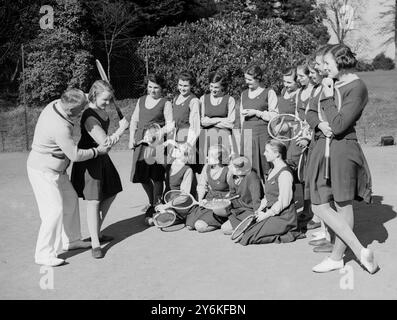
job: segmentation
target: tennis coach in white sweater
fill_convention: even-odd
[[[73,124],[88,102],[85,93],[78,89],[68,89],[62,94],[61,99],[53,101],[43,109],[36,124],[32,146],[27,162],[28,177],[33,189],[40,213],[41,223],[35,251],[35,262],[42,265],[55,266],[63,264],[65,260],[57,258],[57,252],[61,244],[64,250],[70,250],[90,246],[90,243],[86,243],[81,240],[80,218],[78,198],[66,172],[71,161],[84,161],[108,152],[110,148],[106,146],[100,146],[86,150],[78,148],[72,139]]]

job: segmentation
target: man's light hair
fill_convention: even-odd
[[[82,90],[75,88],[71,88],[64,91],[61,97],[61,102],[65,110],[71,110],[78,107],[85,106],[88,102],[88,100],[85,94]]]

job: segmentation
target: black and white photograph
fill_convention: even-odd
[[[0,300],[135,300],[143,318],[196,318],[216,316],[244,319],[255,312],[249,300],[397,300],[397,147],[396,0],[0,0]]]

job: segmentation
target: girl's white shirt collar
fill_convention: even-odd
[[[359,79],[359,77],[355,74],[351,73],[342,76],[342,80],[339,80],[335,82],[335,87],[339,88],[348,84],[354,81]]]

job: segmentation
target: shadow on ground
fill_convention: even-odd
[[[371,204],[367,204],[363,202],[355,203],[354,209],[355,215],[355,222],[354,231],[357,237],[364,247],[366,247],[376,241],[380,243],[385,243],[388,238],[388,234],[385,223],[396,218],[397,214],[393,209],[391,205],[385,204],[382,203],[384,197],[377,195],[373,195]],[[351,250],[346,252],[345,263],[355,258],[355,257]]]
[[[103,229],[101,233],[115,238],[113,240],[102,247],[103,252],[106,256],[107,251],[125,239],[129,238],[129,237],[141,232],[149,228],[144,224],[144,220],[145,214],[140,215],[127,219],[119,221],[110,225]],[[59,258],[64,259],[70,258],[82,253],[92,249],[88,248],[86,249],[82,249],[65,252],[59,255]]]

